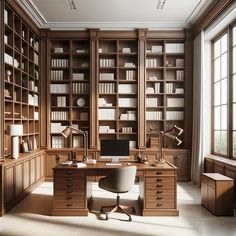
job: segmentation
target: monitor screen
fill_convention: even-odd
[[[120,158],[129,158],[130,154],[129,140],[119,140],[114,139],[110,140],[101,140],[101,147],[100,154],[100,158],[113,158],[111,159]]]

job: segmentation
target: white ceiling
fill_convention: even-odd
[[[33,18],[39,26],[43,28],[60,29],[78,29],[91,28],[114,29],[146,28],[153,29],[176,29],[189,28],[201,14],[215,0],[161,0],[165,2],[163,9],[157,9],[158,0],[73,0],[77,9],[69,9],[68,0],[17,0]]]

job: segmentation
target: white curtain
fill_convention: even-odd
[[[194,41],[193,76],[193,126],[192,149],[191,173],[191,179],[194,184],[200,185],[200,175],[202,172],[204,155],[203,144],[204,140],[203,129],[204,126],[203,121],[203,116],[204,104],[203,106],[204,94],[203,82],[204,74],[204,33],[203,31],[196,36]]]

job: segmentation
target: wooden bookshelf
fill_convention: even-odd
[[[50,43],[50,99],[50,148],[83,147],[83,138],[74,132],[71,138],[65,139],[61,134],[61,132],[68,124],[78,129],[89,132],[90,127],[89,123],[90,109],[90,67],[89,40],[51,40]]]
[[[3,28],[4,36],[4,66],[3,70],[4,76],[4,130],[6,131],[7,127],[12,124],[23,124],[23,135],[20,139],[20,143],[25,142],[32,143],[33,149],[37,149],[40,145],[40,136],[39,132],[40,122],[40,116],[39,112],[40,106],[40,81],[39,77],[40,69],[40,59],[39,61],[40,53],[40,39],[37,35],[19,15],[6,3],[4,3],[4,30]],[[4,153],[5,157],[11,155],[11,137],[4,133]]]

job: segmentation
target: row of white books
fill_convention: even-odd
[[[57,107],[66,107],[66,96],[57,96]]]
[[[184,118],[184,112],[182,111],[167,111],[166,114],[166,120],[183,120]]]
[[[73,73],[72,75],[72,79],[75,80],[84,80],[85,78],[84,73]]]
[[[99,93],[102,94],[108,94],[115,93],[115,89],[116,85],[113,83],[99,83]]]
[[[69,65],[69,60],[67,59],[52,59],[51,62],[51,66],[54,67],[68,67]]]
[[[51,80],[58,80],[56,81],[60,80],[63,80],[64,78],[63,74],[63,70],[51,70],[51,74],[50,72],[51,76]]]
[[[158,80],[158,77],[153,75],[151,76],[149,76],[147,80],[151,81],[155,81]]]
[[[123,120],[121,121],[126,120],[136,120],[136,111],[126,111],[126,113],[121,113],[120,116],[120,120]]]
[[[176,73],[176,80],[184,80],[184,71],[182,70],[177,70]]]
[[[62,47],[55,47],[54,49],[54,53],[63,53],[64,52]]]
[[[131,49],[127,47],[123,47],[125,48],[122,48],[121,52],[124,53],[131,53]]]
[[[163,52],[163,46],[161,45],[151,45],[151,48],[147,50],[146,49],[146,53],[159,53]]]
[[[116,118],[116,109],[98,109],[98,119],[101,120],[115,120]]]
[[[133,127],[122,127],[122,133],[132,133],[133,131]]]
[[[105,98],[99,98],[98,101],[98,106],[101,107],[111,107],[114,105],[111,103],[107,102]]]
[[[51,139],[51,147],[54,148],[64,148],[65,146],[65,138],[60,136],[52,136]]]
[[[170,94],[174,93],[172,94],[184,94],[184,88],[174,88],[174,84],[172,83],[166,83],[166,93]]]
[[[163,112],[161,111],[146,111],[146,120],[162,120],[163,118]]]
[[[167,98],[167,107],[184,107],[184,98]]]
[[[115,78],[114,73],[100,73],[100,80],[114,80]]]
[[[36,92],[38,92],[38,86],[36,86],[34,81],[33,80],[29,80],[28,85],[29,90]]]
[[[154,87],[147,87],[146,90],[146,94],[156,94],[160,93],[160,83],[154,83],[154,85],[153,83]]]
[[[34,120],[39,120],[39,112],[35,111],[34,112]]]
[[[12,56],[6,53],[4,53],[4,62],[8,64],[17,68],[19,68],[19,61],[18,60],[14,58],[14,60]]]
[[[110,126],[99,126],[99,132],[100,134],[107,133],[115,133],[115,129],[114,128],[110,128]]]
[[[166,43],[165,48],[166,53],[184,53],[184,43]]]
[[[28,104],[34,106],[38,106],[39,105],[38,96],[39,95],[33,94],[35,95],[29,94],[28,95]]]
[[[126,62],[124,63],[124,67],[128,68],[126,67],[131,68],[135,68],[136,66],[134,63],[130,62]]]
[[[37,53],[35,51],[34,54],[34,63],[37,65],[39,65],[39,57]]]
[[[68,111],[52,111],[51,114],[51,120],[68,120],[69,118]]]
[[[100,59],[100,67],[115,67],[115,59]]]
[[[158,98],[146,98],[146,107],[152,107],[153,108],[158,107]]]
[[[136,107],[137,103],[137,99],[135,98],[119,98],[118,101],[118,105],[121,107]]]
[[[136,78],[136,72],[133,70],[126,70],[126,80],[135,80]]]
[[[118,93],[121,94],[136,94],[137,90],[137,85],[135,84],[118,84]]]
[[[74,148],[79,147],[83,147],[83,137],[79,136],[73,136],[72,141],[72,147]]]
[[[51,123],[51,133],[61,133],[62,131],[63,130],[67,127],[65,126],[64,126],[60,123]]]
[[[69,93],[69,88],[67,84],[51,84],[50,87],[50,92],[53,93]]]
[[[161,61],[160,60],[156,58],[151,58],[153,59],[146,59],[146,67],[152,67],[150,68],[160,67],[161,65]]]
[[[81,93],[82,94],[88,94],[89,92],[89,84],[87,83],[73,83],[72,86],[72,92],[75,94]]]

